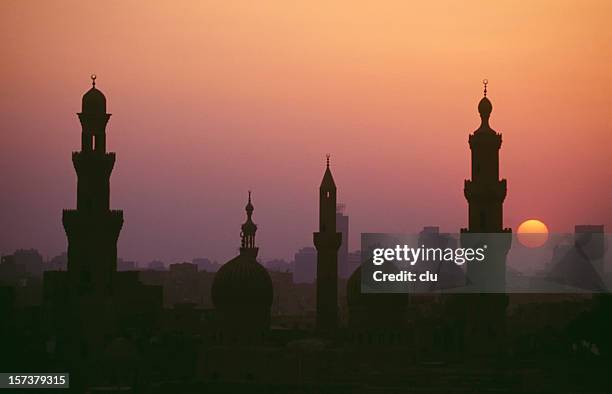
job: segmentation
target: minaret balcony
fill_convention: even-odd
[[[504,202],[507,192],[507,185],[506,178],[493,183],[487,182],[467,180],[464,181],[464,195],[468,202]]]

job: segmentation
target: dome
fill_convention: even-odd
[[[83,95],[82,100],[82,113],[87,113],[106,114],[106,99],[104,95],[101,91],[94,87],[93,87]]]
[[[92,88],[85,93],[82,98],[82,113],[93,114],[106,114],[106,99],[103,93],[95,87],[97,75],[93,74],[91,76],[92,84]]]
[[[409,295],[404,293],[362,293],[361,288],[361,282],[362,268],[360,265],[350,277],[347,283],[347,303],[349,311],[349,326],[353,328],[392,328],[396,329],[402,326],[406,309],[409,303]]]
[[[478,111],[482,117],[484,117],[488,118],[490,115],[492,111],[492,104],[488,98],[487,97],[483,97],[480,101],[478,105]]]
[[[227,306],[253,307],[255,306],[268,308],[272,305],[273,293],[272,281],[268,272],[263,266],[256,261],[255,254],[249,253],[241,253],[241,254],[223,265],[216,274],[212,285],[211,294],[213,303],[216,308]]]

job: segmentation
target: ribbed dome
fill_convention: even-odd
[[[93,87],[83,95],[82,100],[82,113],[95,114],[106,114],[106,99],[103,93],[99,90]]]
[[[256,306],[269,308],[272,305],[273,293],[272,281],[268,272],[263,266],[256,261],[255,256],[248,253],[241,253],[241,254],[223,265],[216,274],[213,282],[211,292],[213,304],[217,308],[225,306]]]

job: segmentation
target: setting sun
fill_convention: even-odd
[[[527,247],[534,248],[539,247],[545,244],[548,238],[548,234],[549,232],[547,227],[542,221],[535,219],[530,219],[525,221],[520,224],[517,231],[517,235],[519,242],[523,245]]]

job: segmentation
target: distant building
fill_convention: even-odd
[[[314,283],[316,278],[316,269],[317,253],[315,247],[303,247],[294,256],[294,274],[293,279],[295,283]]]
[[[146,265],[146,266],[148,270],[161,271],[167,270],[165,264],[161,261],[155,260],[150,262]]]
[[[56,271],[64,271],[68,268],[67,267],[68,256],[66,252],[63,252],[63,253],[59,255],[54,257],[46,263],[45,270]]]
[[[42,258],[38,252],[34,250],[18,250],[14,254],[3,256],[0,261],[0,286],[6,286],[12,288],[13,301],[17,307],[40,305],[42,297],[42,282],[40,272],[42,265]]]
[[[0,284],[8,286],[14,285],[19,283],[27,277],[27,273],[25,265],[17,263],[14,255],[6,255],[1,257],[0,264]]]
[[[606,290],[606,286],[604,272],[605,242],[604,225],[576,225],[573,244],[562,244],[555,246],[550,266],[550,270],[548,274],[548,278],[559,284],[576,288],[582,290],[593,291],[597,292]]]
[[[193,258],[192,263],[197,265],[199,271],[216,272],[217,272],[221,265],[215,261],[212,261],[207,258]]]
[[[43,267],[43,257],[37,250],[33,249],[17,249],[13,254],[15,264],[22,265],[24,266],[27,273],[34,276],[38,277],[42,277]]]
[[[136,262],[132,261],[128,261],[120,259],[118,259],[117,262],[117,271],[133,271],[138,269]]]
[[[184,263],[171,264],[167,273],[167,281],[163,283],[165,304],[170,305],[184,304],[189,303],[210,308],[212,304],[210,301],[210,291],[215,273],[204,271],[199,272],[197,264],[184,262]]]
[[[155,286],[161,286],[163,289],[163,304],[165,308],[173,308],[179,305],[183,305],[190,304],[198,308],[212,308],[212,304],[210,293],[215,273],[213,272],[199,270],[198,265],[187,262],[182,263],[170,264],[169,269],[157,270],[151,269],[139,271],[139,279],[145,284]]]
[[[263,264],[271,273],[272,271],[279,272],[293,272],[294,268],[294,267],[292,262],[288,262],[283,259],[272,259],[274,260],[269,260],[263,263]]]
[[[281,271],[269,271],[273,287],[273,300],[271,308],[271,316],[277,316],[288,315],[295,308],[294,304],[295,302],[293,276],[291,272]]]
[[[575,225],[575,246],[580,249],[589,260],[599,274],[604,273],[604,267],[606,244],[604,230],[604,225]]]

